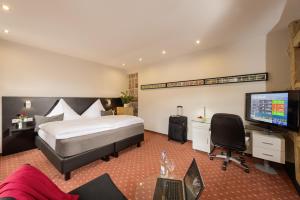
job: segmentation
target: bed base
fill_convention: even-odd
[[[73,156],[67,157],[62,157],[57,154],[51,147],[38,136],[36,138],[36,145],[60,173],[64,174],[64,176],[65,180],[69,180],[71,176],[71,171],[72,171],[101,158],[105,158],[113,152],[114,152],[114,145],[112,144],[108,145],[85,152]]]
[[[98,148],[69,157],[62,157],[57,154],[51,147],[38,136],[36,136],[35,142],[38,149],[42,151],[43,153],[59,172],[63,174],[65,180],[69,180],[71,177],[71,171],[72,171],[90,163],[99,159],[101,159],[105,161],[109,161],[109,156],[112,155],[115,157],[118,157],[119,152],[124,149],[128,147],[133,145],[137,145],[137,147],[141,147],[141,143],[144,139],[144,133],[138,135],[110,144],[103,147]]]
[[[106,162],[108,162],[110,159],[109,155],[107,155],[103,157],[100,159]]]
[[[125,149],[130,146],[136,145],[137,147],[141,147],[141,142],[144,141],[144,135],[143,133],[138,135],[137,135],[114,143],[114,153],[110,155],[116,158],[118,158],[119,154],[119,152]]]
[[[144,141],[144,135],[143,133],[138,135],[137,135],[114,143],[114,154],[117,154],[117,156],[119,152],[125,149],[130,146],[134,145],[138,145],[136,146],[139,147],[141,146],[141,142]]]

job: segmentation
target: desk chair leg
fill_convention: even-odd
[[[224,161],[222,167],[223,170],[226,170],[227,168],[228,163],[231,161],[237,164],[238,164],[238,166],[242,167],[246,173],[249,173],[249,168],[245,163],[245,159],[240,155],[237,159],[236,157],[232,157],[231,151],[227,151],[226,153],[222,152],[221,151],[221,155],[217,155],[213,154],[213,148],[212,153],[209,154],[209,159],[212,160],[215,158],[219,158],[224,159]]]
[[[236,163],[241,167],[243,168],[246,173],[247,173],[251,172],[249,171],[249,167],[245,164],[245,160],[241,160],[233,157],[230,157],[230,161],[232,161]]]

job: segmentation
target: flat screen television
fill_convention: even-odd
[[[266,92],[250,93],[246,93],[246,105],[245,120],[253,122],[263,125],[268,128],[276,127],[280,127],[294,131],[299,131],[299,97],[300,91],[296,90],[291,91],[286,91]]]

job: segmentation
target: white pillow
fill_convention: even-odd
[[[105,110],[99,99],[95,101],[81,116],[83,118],[92,118],[101,117],[101,113],[102,109],[104,112]]]
[[[64,100],[62,103],[64,111],[64,120],[69,120],[80,119],[80,115],[73,110]]]
[[[80,117],[81,116],[77,114],[63,99],[60,99],[58,103],[54,108],[47,116],[47,117],[51,117],[57,115],[64,114],[64,120],[70,120],[79,119]]]
[[[59,115],[64,113],[64,108],[63,110],[62,101],[64,100],[60,99],[59,101],[49,114],[48,113],[47,117],[51,117]]]

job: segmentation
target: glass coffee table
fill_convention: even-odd
[[[156,184],[157,178],[162,178],[175,179],[180,180],[180,178],[179,177],[175,175],[169,176],[162,176],[155,174],[154,174],[147,177],[137,184],[136,188],[135,197],[136,200],[152,200],[153,198],[154,193]]]

